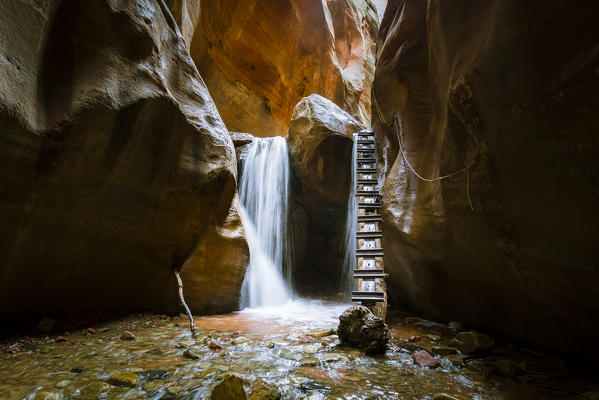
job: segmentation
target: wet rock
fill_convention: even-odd
[[[431,350],[432,354],[442,356],[444,356],[456,354],[457,350],[456,348],[444,346],[433,346]]]
[[[471,400],[471,399],[465,396],[461,395],[452,395],[444,393],[438,393],[440,394],[436,394],[433,398],[433,400]]]
[[[458,333],[455,338],[450,341],[450,346],[454,347],[463,353],[468,354],[475,353],[481,351],[486,350],[494,346],[495,342],[493,338],[481,333],[473,331],[467,331]]]
[[[436,368],[440,366],[439,361],[434,358],[431,354],[424,350],[419,351],[419,352],[412,354],[412,358],[415,364],[421,367],[428,368]]]
[[[350,360],[344,355],[339,353],[338,353],[329,353],[322,356],[322,361],[325,362],[346,362]]]
[[[56,320],[49,318],[42,318],[38,324],[37,326],[37,330],[42,333],[49,334],[52,330],[56,324]]]
[[[79,374],[85,371],[85,368],[83,367],[75,367],[71,369],[70,372],[75,374]]]
[[[143,389],[146,391],[151,392],[155,391],[159,389],[165,385],[165,382],[163,381],[151,381],[149,382],[148,382],[143,385]]]
[[[69,339],[67,337],[63,336],[58,336],[55,338],[55,342],[67,342]]]
[[[189,359],[195,360],[200,358],[201,357],[190,350],[188,349],[184,351],[183,356],[184,356]]]
[[[251,389],[249,397],[248,395],[248,400],[277,400],[281,399],[281,394],[276,386],[268,384],[260,379],[258,379],[251,383]]]
[[[129,331],[124,331],[120,337],[121,340],[135,340],[136,338],[134,334]]]
[[[302,349],[303,352],[309,354],[314,354],[318,352],[322,347],[323,346],[309,345],[305,345]]]
[[[453,330],[460,331],[464,330],[464,324],[460,322],[456,321],[450,321],[448,325],[449,328]]]
[[[275,343],[274,342],[270,342],[267,344],[267,348],[273,348],[275,347]]]
[[[70,380],[61,380],[63,381],[59,381],[56,385],[57,388],[65,388],[71,385],[72,383],[72,381]]]
[[[331,336],[337,334],[337,332],[333,329],[329,329],[331,330],[326,330],[316,331],[308,333],[308,336],[319,338]]]
[[[166,391],[170,394],[173,395],[175,395],[181,392],[184,388],[185,387],[181,386],[176,385],[174,386],[169,386]]]
[[[147,370],[139,373],[138,375],[142,381],[149,381],[167,378],[170,374],[171,373],[165,370]]]
[[[320,362],[317,358],[313,357],[307,357],[300,360],[300,366],[305,367],[314,367],[319,365],[321,363]]]
[[[507,378],[515,378],[519,376],[525,370],[526,366],[526,362],[518,362],[513,360],[505,359],[498,359],[493,364],[493,373],[501,376]]]
[[[64,395],[62,393],[58,392],[54,392],[43,390],[39,390],[32,398],[32,400],[60,400],[64,399]]]
[[[291,350],[287,348],[283,348],[278,352],[279,357],[289,360],[297,361],[301,359],[302,355],[298,353]]]
[[[245,381],[239,377],[235,375],[226,375],[223,380],[214,387],[212,391],[209,400],[246,400],[247,396],[244,387]]]
[[[79,390],[79,395],[76,397],[82,400],[95,400],[109,392],[112,386],[104,382],[92,382]]]
[[[244,146],[252,142],[254,138],[254,136],[248,133],[234,132],[230,132],[230,135],[234,145],[236,147]]]
[[[118,386],[134,387],[140,384],[140,380],[137,374],[128,371],[124,371],[112,375],[107,382],[113,385]]]
[[[211,341],[208,347],[212,350],[219,350],[223,349],[223,346],[220,344],[214,341]]]
[[[346,310],[339,318],[340,322],[337,330],[341,343],[347,345],[359,348],[368,354],[384,353],[389,339],[388,334],[388,328],[382,319],[376,316],[367,308],[363,306],[352,306]]]
[[[87,328],[85,331],[91,334],[97,334],[97,330],[93,328],[89,327],[91,328]]]

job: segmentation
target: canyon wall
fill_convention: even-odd
[[[444,1],[390,0],[381,27],[373,92],[373,125],[379,147],[379,161],[384,170],[383,201],[385,265],[390,277],[388,284],[392,304],[443,320],[459,320],[473,326],[556,351],[587,356],[598,352],[587,345],[599,332],[599,163],[599,97],[599,31],[592,12],[594,2],[492,0],[483,2],[470,0]]]
[[[195,0],[169,0],[168,4],[180,26],[187,46],[207,86],[228,129],[232,131],[247,132],[257,136],[285,135],[294,107],[303,97],[316,93],[330,99],[366,125],[370,124],[370,96],[374,67],[374,52],[378,21],[376,8],[372,0],[271,0],[267,1],[241,0],[218,2]]]
[[[232,141],[168,11],[160,1],[70,0],[32,1],[6,0],[0,6],[0,158],[0,204],[0,316],[25,316],[95,309],[147,308],[177,311],[176,286],[170,269],[183,267],[184,282],[194,277],[186,292],[192,310],[210,311],[234,308],[249,253],[235,205],[236,165]],[[229,248],[227,254],[215,252],[206,257],[205,248]],[[218,308],[214,308],[214,299],[220,299]],[[205,260],[212,262],[208,272]],[[210,279],[210,285],[197,280]]]

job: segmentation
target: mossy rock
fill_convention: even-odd
[[[113,375],[109,378],[108,383],[113,384],[111,385],[119,386],[134,387],[140,384],[140,380],[137,374],[127,371],[123,371],[125,372],[120,372]]]
[[[245,381],[239,377],[235,375],[228,375],[223,378],[223,380],[214,387],[210,396],[210,400],[246,400],[247,396],[244,387]]]
[[[248,398],[248,400],[277,400],[281,399],[281,395],[277,388],[273,385],[268,384],[260,379],[257,379],[252,383],[251,388],[251,393]]]
[[[109,392],[112,386],[104,382],[93,382],[80,389],[79,394],[76,398],[83,400],[94,400],[100,398],[104,395]]]

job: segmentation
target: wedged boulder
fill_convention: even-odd
[[[366,124],[370,123],[370,100],[371,84],[374,71],[375,40],[379,22],[375,5],[371,0],[332,0],[322,1],[300,0],[234,0],[225,2],[192,0],[167,0],[180,26],[187,46],[207,85],[228,128],[234,131],[241,131],[264,137],[284,134],[295,106],[300,99],[313,93],[317,93],[333,100],[357,119]]]
[[[387,344],[389,339],[388,334],[388,329],[383,319],[376,316],[366,307],[362,306],[352,306],[346,310],[339,318],[340,323],[337,332],[341,344],[358,348],[368,354],[380,354],[385,353]]]
[[[350,115],[329,100],[314,94],[301,100],[296,106],[290,124],[287,140],[289,144],[292,180],[292,197],[290,207],[290,217],[295,243],[295,284],[300,288],[307,287],[319,291],[336,291],[339,287],[339,280],[342,275],[343,259],[340,243],[345,227],[345,220],[350,186],[353,133],[363,129],[362,125]]]
[[[379,148],[380,166],[386,177],[381,189],[386,273],[391,304],[445,321],[458,320],[469,326],[510,336],[515,340],[590,358],[599,352],[584,345],[599,335],[598,275],[599,194],[599,142],[595,131],[599,121],[599,84],[596,17],[587,11],[593,2],[575,3],[564,0],[551,2],[455,1],[390,0],[381,25],[373,97],[373,126]],[[423,181],[411,171],[411,167],[426,180],[457,173],[436,182]],[[563,340],[575,329],[578,340]]]
[[[223,243],[214,235],[227,220],[235,192],[236,164],[232,141],[167,9],[157,0],[114,1],[110,0],[52,0],[41,2],[9,0],[0,3],[0,23],[2,27],[0,74],[0,156],[3,160],[0,175],[0,315],[51,314],[89,309],[144,308],[171,311],[177,308],[176,285],[170,269],[182,267],[201,241],[212,243],[213,248]],[[238,276],[243,265],[246,246],[240,232],[227,246],[240,256],[236,259],[219,260],[217,255],[210,256],[220,274]],[[228,284],[204,293],[195,293],[192,284],[185,291],[199,309],[209,309],[211,292],[233,290],[234,284]]]

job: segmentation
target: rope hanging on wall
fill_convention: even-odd
[[[480,147],[478,147],[477,151],[470,161],[466,165],[466,166],[452,173],[430,179],[422,176],[416,171],[409,161],[404,151],[400,134],[401,126],[398,128],[401,123],[398,117],[394,116],[390,123],[385,119],[380,109],[373,89],[373,97],[375,107],[380,120],[387,126],[394,129],[397,137],[399,150],[403,160],[410,170],[416,177],[425,182],[436,182],[459,174],[466,171],[466,192],[469,205],[472,211],[475,211],[471,201],[469,190],[469,168],[475,163],[477,154],[478,154]]]

